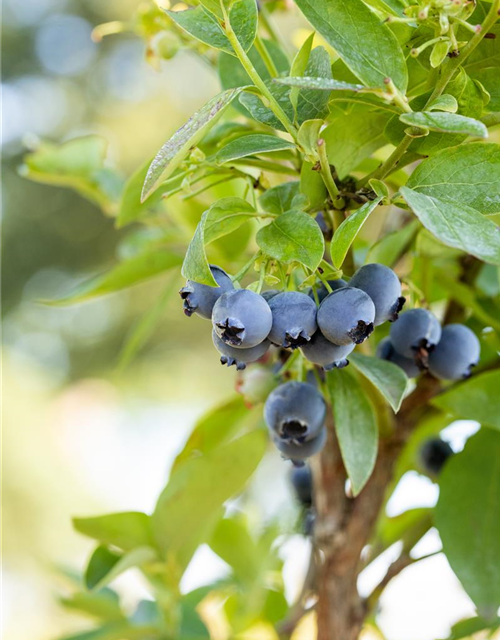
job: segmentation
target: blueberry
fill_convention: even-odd
[[[331,241],[333,236],[333,231],[331,227],[327,223],[324,216],[324,213],[320,211],[316,216],[315,220],[320,228],[323,235],[326,241]]]
[[[315,510],[310,508],[306,510],[303,526],[303,532],[305,536],[312,536],[314,532],[314,529],[316,517]]]
[[[210,269],[214,278],[219,285],[218,287],[213,287],[201,284],[188,280],[185,286],[178,292],[184,301],[184,312],[189,318],[193,313],[210,320],[213,308],[216,302],[222,294],[235,288],[230,278],[220,267],[210,265]]]
[[[267,338],[272,325],[272,314],[268,304],[264,298],[251,290],[241,289],[224,293],[217,301],[214,306],[212,316],[213,327],[218,337],[225,343],[238,348],[248,348],[257,346]]]
[[[358,270],[350,281],[350,286],[358,288],[362,290],[369,295],[375,306],[375,318],[374,325],[377,326],[388,320],[392,322],[398,319],[398,316],[405,302],[405,298],[401,296],[401,285],[399,280],[393,270],[386,266],[379,264],[373,263],[365,265]]]
[[[321,366],[326,370],[330,370],[334,368],[342,368],[348,365],[346,358],[355,348],[354,342],[343,346],[336,345],[327,340],[320,331],[317,331],[309,342],[301,348],[301,350],[306,359],[315,364]]]
[[[302,441],[283,439],[277,436],[273,436],[273,442],[282,455],[283,458],[288,459],[297,464],[318,453],[322,450],[326,442],[326,438],[327,432],[324,426],[317,435],[311,439]]]
[[[441,327],[436,317],[430,312],[424,309],[419,308],[404,312],[397,321],[391,326],[390,337],[392,345],[399,354],[411,359],[416,358],[417,364],[422,368],[427,368],[428,364],[428,355],[435,347],[439,341],[441,336]]]
[[[454,453],[452,449],[448,443],[439,438],[433,438],[426,441],[423,445],[420,452],[420,458],[422,465],[427,472],[433,475],[438,475],[446,462]]]
[[[415,360],[406,357],[399,354],[394,348],[389,337],[385,337],[378,345],[376,354],[378,358],[386,360],[400,367],[406,374],[410,378],[414,378],[420,374],[420,370]]]
[[[326,415],[326,404],[322,395],[315,387],[309,384],[295,381],[291,381],[280,385],[268,396],[264,409],[264,416],[269,429],[281,439],[302,441],[312,439],[322,429]]]
[[[436,347],[429,356],[429,369],[432,374],[438,378],[448,380],[459,380],[470,376],[472,368],[478,364],[480,353],[480,342],[474,333],[467,326],[460,324],[450,324],[443,328],[440,340]]]
[[[301,467],[294,467],[291,472],[290,476],[290,480],[298,500],[304,506],[309,508],[312,504],[312,500],[313,482],[311,470],[309,466],[305,465]]]
[[[293,291],[287,291],[272,297],[269,304],[272,314],[272,326],[269,336],[269,340],[278,346],[294,349],[307,343],[317,329],[316,317],[317,313],[316,303],[304,293]]]
[[[220,362],[224,365],[230,366],[235,365],[237,370],[242,370],[246,368],[246,364],[259,360],[268,350],[272,343],[266,340],[254,347],[248,348],[235,348],[223,342],[213,330],[212,335],[213,344],[221,355]]]
[[[276,289],[271,289],[261,293],[262,297],[268,302],[269,302],[269,300],[275,296],[280,293],[280,291]]]
[[[335,280],[329,280],[328,283],[331,289],[334,291],[343,287],[348,286],[348,284],[345,280],[341,279]],[[323,283],[316,291],[317,296],[320,304],[324,299],[329,293],[329,292],[324,284]],[[308,293],[309,297],[315,300],[315,296],[311,288],[311,291]]]
[[[318,325],[322,333],[330,342],[341,346],[353,343],[360,344],[372,333],[375,314],[375,308],[371,299],[364,291],[350,287],[343,287],[329,294],[322,302],[319,308],[317,318]]]

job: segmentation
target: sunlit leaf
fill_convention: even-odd
[[[398,412],[405,394],[408,384],[408,378],[400,367],[390,362],[358,353],[353,353],[348,357],[352,363],[360,373],[368,379],[382,394],[387,400],[395,412]]]
[[[358,233],[370,215],[383,199],[379,196],[378,198],[365,204],[357,210],[351,213],[341,224],[335,232],[331,243],[330,250],[333,266],[340,269],[349,250]]]
[[[370,477],[375,464],[378,446],[378,430],[374,410],[361,386],[355,377],[345,370],[334,370],[327,373],[327,382],[333,409],[335,428],[344,464],[351,482],[353,494],[358,495]]]
[[[152,162],[147,173],[142,192],[141,201],[143,202],[154,192],[161,182],[167,179],[179,166],[189,153],[192,147],[197,145],[206,133],[213,127],[235,97],[242,91],[241,87],[224,91],[213,98],[197,112],[180,128],[174,134],[162,147]]]
[[[500,228],[483,216],[476,210],[464,204],[460,205],[448,200],[441,200],[435,197],[428,196],[403,186],[401,193],[409,205],[425,227],[446,245],[460,249],[492,264],[500,264]]]
[[[500,595],[500,537],[497,532],[500,516],[500,433],[490,429],[482,429],[467,441],[464,450],[451,458],[446,465],[440,478],[440,493],[435,516],[435,520],[443,545],[443,550],[452,568],[483,617],[489,619],[496,617]]]

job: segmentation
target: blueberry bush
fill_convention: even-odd
[[[129,512],[74,519],[74,528],[97,544],[69,606],[94,616],[96,627],[72,640],[199,640],[219,637],[203,615],[203,602],[217,602],[231,638],[264,626],[272,638],[290,638],[305,615],[315,617],[318,640],[356,640],[365,626],[377,631],[377,602],[392,578],[423,558],[412,550],[433,526],[440,534],[444,555],[477,609],[477,616],[458,622],[449,635],[455,640],[498,628],[500,599],[500,296],[500,145],[494,142],[500,122],[500,0],[202,0],[190,4],[142,4],[128,24],[108,23],[94,29],[95,40],[129,30],[145,41],[147,59],[154,65],[165,64],[183,48],[207,62],[207,72],[218,76],[222,88],[125,181],[106,159],[106,142],[94,134],[56,144],[43,143],[26,156],[23,172],[29,179],[73,188],[115,219],[117,228],[139,239],[133,254],[52,304],[76,304],[163,276],[172,288],[172,273],[181,271],[187,282],[180,291],[179,314],[200,316],[222,364],[235,366],[238,392],[198,421],[178,457],[152,514]],[[243,502],[228,510],[225,503],[243,493],[266,452],[275,447],[284,461],[302,513],[296,529],[285,530],[278,520],[257,530],[248,523]],[[413,469],[439,484],[440,496],[435,508],[415,508],[391,518],[385,508],[403,474]],[[310,567],[296,603],[285,599],[280,544],[296,530],[311,539]],[[178,586],[195,552],[205,543],[231,567],[231,576],[185,594]],[[132,567],[141,569],[152,595],[131,613],[122,607],[110,583]],[[357,577],[391,546],[400,550],[370,595],[359,595]],[[129,360],[149,338],[169,299],[166,294],[145,314],[126,347]],[[481,427],[457,453],[439,433],[456,418],[476,421]],[[301,16],[309,33],[297,50],[277,25],[285,13]],[[196,220],[182,220],[182,202],[196,202]],[[134,236],[142,225],[151,233]]]

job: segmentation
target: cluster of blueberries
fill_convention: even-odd
[[[426,370],[439,379],[448,380],[460,380],[470,376],[480,357],[480,343],[477,337],[467,326],[460,324],[448,324],[442,328],[437,318],[430,312],[421,308],[406,311],[391,328],[390,335],[379,343],[377,351],[378,357],[392,362],[402,368],[409,377],[416,377],[421,371]]]
[[[218,266],[210,266],[211,272],[218,285],[213,287],[190,281],[180,291],[186,315],[196,314],[212,321],[212,336],[214,345],[221,355],[221,363],[241,369],[263,357],[272,344],[284,350],[300,349],[306,360],[326,370],[348,365],[347,356],[373,332],[374,327],[388,321],[392,322],[390,336],[379,344],[377,355],[401,367],[410,378],[426,369],[440,379],[455,380],[467,377],[479,360],[480,344],[474,333],[464,325],[450,324],[442,328],[436,317],[425,309],[414,309],[398,315],[405,302],[398,277],[390,268],[379,264],[367,264],[359,269],[348,283],[341,279],[328,282],[309,292],[268,290],[260,294],[248,289],[235,288],[232,279]],[[264,416],[274,443],[284,458],[299,466],[308,458],[321,450],[326,440],[326,402],[314,383],[291,381],[283,383],[270,393],[265,403]]]
[[[305,358],[326,370],[347,365],[348,354],[372,333],[373,329],[387,320],[395,321],[405,301],[401,294],[401,285],[395,273],[387,267],[377,264],[368,264],[359,269],[349,283],[341,279],[328,282],[328,287],[324,284],[316,291],[304,292],[269,290],[259,294],[247,289],[235,289],[231,278],[219,267],[211,266],[211,271],[219,287],[212,287],[188,281],[179,293],[184,301],[184,312],[189,316],[194,313],[212,320],[214,345],[220,353],[222,363],[242,370],[249,363],[260,359],[273,344],[284,349],[300,348]]]
[[[405,301],[401,294],[401,285],[395,273],[388,267],[378,264],[369,264],[360,268],[348,283],[344,280],[333,280],[308,293],[293,291],[266,290],[262,295],[248,289],[235,289],[231,278],[217,266],[209,267],[219,287],[211,287],[190,281],[179,291],[184,303],[184,311],[189,317],[194,313],[212,320],[214,345],[221,355],[221,363],[242,370],[249,363],[259,360],[272,345],[288,350],[300,349],[306,359],[326,370],[345,367],[348,363],[347,357],[355,347],[369,337],[375,327],[386,321],[395,321]],[[267,397],[264,414],[273,441],[283,457],[299,465],[307,458],[320,451],[326,440],[326,404],[322,394],[313,383],[290,381],[279,386]]]

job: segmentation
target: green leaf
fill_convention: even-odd
[[[181,600],[181,608],[182,614],[179,632],[179,638],[190,640],[210,640],[211,636],[207,629],[198,612],[198,607],[200,603],[208,594],[212,589],[209,587],[201,587],[185,595]]]
[[[322,131],[322,138],[325,140],[328,158],[331,164],[335,166],[338,176],[342,180],[362,162],[376,150],[387,144],[383,132],[386,125],[391,116],[390,112],[373,110],[373,107],[368,107],[364,105],[354,105],[349,111],[348,116],[343,109],[334,105],[331,110],[331,114],[329,118],[330,125]]]
[[[110,550],[107,546],[99,545],[93,553],[89,561],[86,569],[84,578],[85,582],[85,586],[89,589],[93,589],[111,570],[115,566],[122,556],[119,554]]]
[[[116,593],[109,589],[104,589],[98,592],[87,592],[81,591],[74,593],[70,596],[59,599],[60,604],[66,609],[91,617],[103,622],[114,622],[123,621],[125,617],[120,607],[119,599]]]
[[[435,111],[435,110],[448,112],[452,113],[456,113],[458,109],[458,103],[455,97],[449,94],[444,94],[434,100],[428,107],[428,111]]]
[[[245,405],[243,398],[239,395],[214,408],[200,419],[195,426],[183,449],[178,455],[173,466],[173,471],[189,458],[202,454],[206,454],[230,439],[240,432],[246,424],[245,418],[253,415]]]
[[[307,199],[312,210],[317,210],[321,209],[326,199],[327,195],[326,187],[320,173],[314,170],[312,162],[304,161],[301,168],[300,181],[300,193]],[[303,126],[307,124],[306,121]]]
[[[473,617],[458,622],[452,626],[450,635],[444,640],[461,640],[472,637],[479,632],[489,630],[494,631],[500,628],[500,618],[496,618],[490,621],[484,619],[479,617]]]
[[[237,159],[259,154],[295,148],[294,144],[276,136],[261,134],[256,134],[239,137],[233,140],[219,150],[215,158],[218,164],[222,164]]]
[[[145,201],[158,187],[162,182],[172,175],[189,153],[192,147],[196,146],[206,133],[213,127],[235,97],[243,90],[239,88],[226,90],[214,97],[197,112],[180,128],[174,134],[162,147],[152,162],[148,170],[142,191],[141,202]]]
[[[418,539],[428,531],[432,525],[433,515],[433,510],[429,508],[413,508],[393,517],[382,514],[377,525],[376,538],[383,544],[384,548],[388,548],[393,544],[403,539],[410,544],[416,538]]]
[[[54,300],[44,300],[43,304],[61,306],[79,303],[104,295],[117,292],[177,267],[181,264],[182,260],[180,256],[168,252],[167,248],[157,248],[157,249],[144,252],[117,265],[108,271],[87,281],[80,285],[70,294]]]
[[[480,82],[490,96],[490,100],[486,106],[488,112],[495,112],[500,111],[500,78],[499,69],[491,66],[490,68],[480,69],[472,73],[473,79]]]
[[[418,231],[421,227],[418,220],[413,220],[400,229],[386,235],[371,248],[366,259],[366,263],[380,263],[390,267],[394,265],[412,242]]]
[[[479,375],[475,375],[471,379],[453,387],[433,400],[433,404],[441,409],[449,412],[459,418],[477,421],[484,425],[500,430],[500,395],[498,391],[500,387],[500,371],[491,371]]]
[[[404,10],[405,6],[402,1],[398,0],[366,0],[366,3],[370,5],[379,10],[391,15],[397,16],[404,17]]]
[[[181,11],[166,11],[173,21],[190,35],[208,45],[231,54],[236,55],[231,44],[225,33],[220,19],[202,7],[199,6]],[[237,38],[245,51],[249,50],[253,43],[257,32],[257,6],[255,0],[240,0],[233,5],[229,13],[230,22]]]
[[[488,131],[485,125],[481,122],[472,118],[453,113],[424,111],[400,114],[399,119],[404,123],[413,126],[422,127],[434,131],[448,133],[461,134],[486,138],[488,135]]]
[[[482,40],[465,62],[465,68],[470,75],[474,74],[479,70],[491,67],[500,67],[500,27],[496,24],[488,31],[495,37],[487,38],[483,38]]]
[[[274,82],[290,86],[294,88],[328,92],[333,91],[342,91],[346,90],[351,91],[361,91],[365,89],[364,85],[350,83],[326,77],[312,77],[308,76],[298,77],[290,76],[288,77],[283,77],[275,78]]]
[[[118,368],[122,370],[128,366],[138,352],[151,337],[162,317],[168,302],[174,290],[171,281],[167,286],[151,308],[145,314],[132,328],[130,332],[126,337],[119,357]]]
[[[24,157],[24,164],[19,168],[22,176],[40,183],[74,189],[81,195],[97,205],[106,213],[110,214],[115,212],[122,186],[122,181],[116,173],[106,166],[105,162],[108,144],[104,138],[94,135],[74,138],[57,146],[43,141],[35,150]]]
[[[406,91],[408,80],[408,74],[404,55],[394,34],[361,0],[334,2],[330,0],[295,0],[298,6],[312,25],[336,51],[340,57],[354,74],[367,86],[376,87],[383,87],[385,78],[389,77],[402,92]]]
[[[453,96],[458,101],[458,114],[479,120],[483,111],[483,99],[481,91],[468,75],[463,70],[459,70],[454,80],[447,85],[447,94]],[[453,147],[460,144],[467,138],[467,134],[456,134],[436,132],[432,132],[427,136],[413,140],[409,149],[422,155],[432,155],[447,147]],[[385,128],[385,136],[392,144],[397,145],[404,136],[407,125],[400,121],[398,116],[393,116]],[[428,92],[420,95],[411,100],[410,105],[413,111],[421,111],[426,108],[426,104],[432,94]]]
[[[157,627],[149,625],[143,625],[139,626],[131,625],[127,622],[106,625],[99,628],[69,636],[66,636],[59,640],[125,640],[140,640],[161,638],[160,633]],[[194,639],[186,638],[182,640],[192,640]]]
[[[299,90],[297,105],[297,121],[300,124],[307,120],[325,117],[328,113],[328,108],[329,92],[308,87]],[[316,47],[311,52],[304,75],[328,79],[332,78],[331,62],[329,54],[324,47]]]
[[[152,517],[154,534],[158,545],[162,552],[175,561],[181,572],[187,565],[197,547],[209,534],[215,523],[214,517],[219,515],[221,507],[230,498],[241,491],[259,464],[267,446],[267,439],[264,430],[256,430],[228,443],[217,447],[197,457],[187,459],[174,470],[168,483],[159,499]]]
[[[187,249],[183,263],[181,273],[187,279],[209,286],[217,287],[218,285],[210,269],[205,249],[205,242],[204,231],[209,211],[203,213],[194,235]]]
[[[237,229],[256,215],[254,208],[246,201],[237,197],[228,197],[220,200],[213,204],[208,211],[204,212],[186,252],[182,268],[182,275],[187,279],[210,286],[218,286],[211,272],[205,250],[205,245]]]
[[[439,200],[438,198],[428,196],[403,186],[400,191],[408,204],[425,227],[446,245],[460,249],[475,256],[480,259],[492,264],[500,264],[500,230],[497,226],[474,209],[464,204],[460,205],[450,201]]]
[[[298,76],[300,77],[304,75],[306,69],[315,35],[314,31],[304,42],[295,56],[290,70],[291,76]],[[293,87],[290,93],[290,101],[296,113],[297,103],[299,92],[299,87]]]
[[[357,370],[371,382],[381,393],[387,400],[396,414],[399,410],[408,385],[408,378],[400,367],[390,362],[374,357],[366,356],[359,353],[354,353],[350,355],[350,360]]]
[[[300,127],[297,136],[297,140],[308,156],[317,157],[317,150],[318,146],[317,144],[321,128],[324,124],[323,119],[315,119],[311,120],[305,120]]]
[[[254,85],[252,81],[238,59],[231,55],[222,52],[219,56],[218,63],[218,68],[221,84],[224,89]],[[274,63],[279,74],[286,74],[289,70],[289,64],[288,59],[284,53],[278,45],[272,41],[267,40],[263,40],[263,44]],[[247,54],[251,62],[263,80],[268,81],[272,79],[265,64],[254,45]],[[248,118],[251,117],[249,112],[239,101],[235,101],[232,106]]]
[[[406,186],[420,193],[454,202],[458,205],[467,205],[485,214],[490,214],[500,212],[500,144],[488,144],[476,142],[462,145],[443,150],[424,161],[417,167],[410,177]]]
[[[300,193],[300,183],[297,181],[292,181],[283,183],[265,191],[259,199],[260,204],[263,210],[268,213],[279,214],[285,213],[293,209],[300,209],[303,204],[302,197]]]
[[[390,193],[387,185],[382,181],[374,178],[370,178],[368,182],[371,188],[382,200],[390,198]]]
[[[141,202],[141,194],[143,186],[151,161],[148,161],[145,165],[141,166],[127,181],[124,188],[121,199],[116,222],[116,227],[121,228],[131,223],[144,217],[155,210],[161,200],[163,195],[161,190],[156,191],[143,202]]]
[[[101,576],[100,580],[92,588],[99,589],[107,585],[129,569],[139,567],[145,564],[153,562],[157,559],[157,553],[152,547],[146,546],[137,547],[124,554],[118,560],[109,570],[108,572]]]
[[[475,286],[470,286],[456,279],[456,276],[450,275],[447,270],[442,269],[436,274],[438,283],[443,286],[450,298],[469,310],[472,315],[485,325],[494,328],[500,334],[500,318],[494,311],[490,313],[478,299],[479,292]]]
[[[342,456],[351,484],[354,497],[358,495],[368,480],[373,470],[376,460],[378,445],[378,430],[374,411],[364,391],[355,377],[349,372],[345,370],[334,370],[327,373],[327,382],[333,409],[336,432]]]
[[[270,224],[260,229],[256,237],[259,247],[268,255],[275,259],[288,264],[297,261],[315,272],[323,257],[324,251],[324,240],[323,235],[317,223],[308,215],[302,212],[295,212],[291,211],[278,217]]]
[[[106,545],[111,545],[127,551],[140,546],[150,546],[152,542],[151,525],[151,518],[147,514],[139,512],[124,512],[89,518],[73,518],[73,527],[80,533],[97,540]]]
[[[231,233],[257,215],[258,215],[253,206],[244,199],[237,197],[226,197],[215,202],[209,209],[205,224],[204,233],[205,243],[208,244],[221,237]]]
[[[214,531],[210,539],[209,544],[213,551],[228,564],[229,564],[234,571],[236,575],[242,582],[251,583],[259,577],[262,559],[254,541],[250,535],[248,528],[242,518],[227,518],[220,521]]]
[[[243,93],[240,97],[240,102],[248,111],[254,119],[274,129],[282,131],[286,131],[282,123],[264,103],[261,96],[251,93]],[[294,114],[292,105],[290,101],[290,88],[286,86],[275,83],[271,80],[267,80],[265,83],[270,92],[286,114],[292,121]]]
[[[435,520],[443,545],[443,550],[453,570],[483,617],[491,621],[496,615],[500,598],[500,538],[498,530],[500,515],[500,433],[489,429],[482,429],[467,441],[464,450],[451,458],[445,467],[440,478],[440,496],[436,507]]]
[[[333,267],[340,269],[352,244],[363,225],[370,215],[379,204],[383,198],[379,197],[377,199],[365,204],[357,210],[351,213],[341,224],[335,232],[331,244],[330,249]]]
[[[429,60],[430,64],[433,69],[439,67],[446,57],[451,47],[451,41],[441,41],[434,44],[432,49]]]

